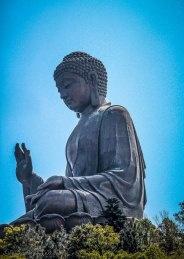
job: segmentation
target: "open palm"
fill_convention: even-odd
[[[17,164],[16,169],[16,175],[18,180],[22,183],[24,183],[28,185],[30,184],[31,179],[33,172],[32,162],[30,154],[30,150],[27,149],[24,143],[21,144],[21,148],[18,142],[15,146],[15,152],[14,152]]]

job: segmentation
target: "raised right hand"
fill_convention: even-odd
[[[16,167],[16,175],[18,180],[23,184],[30,185],[31,178],[33,174],[33,170],[31,157],[30,154],[30,150],[27,149],[24,143],[21,144],[21,149],[18,143],[15,146],[15,152],[14,152],[17,164]]]

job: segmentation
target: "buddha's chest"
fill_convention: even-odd
[[[100,116],[96,116],[92,115],[93,116],[87,116],[81,119],[71,134],[68,140],[66,148],[66,152],[67,160],[71,169],[73,175],[75,176],[86,175],[91,175],[90,171],[92,171],[96,170],[97,165],[98,161],[98,140],[100,124]]]

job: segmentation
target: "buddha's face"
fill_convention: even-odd
[[[85,79],[81,77],[76,74],[69,72],[63,72],[56,80],[56,85],[61,98],[69,109],[73,110],[73,111],[82,113],[86,107],[90,104],[90,86],[86,83]]]

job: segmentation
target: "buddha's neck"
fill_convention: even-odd
[[[100,96],[99,101],[99,105],[96,107],[92,106],[91,104],[86,107],[82,113],[80,113],[80,115],[81,117],[90,113],[94,110],[100,107],[101,106],[105,105],[106,103],[107,105],[107,102],[105,98],[105,97]]]

